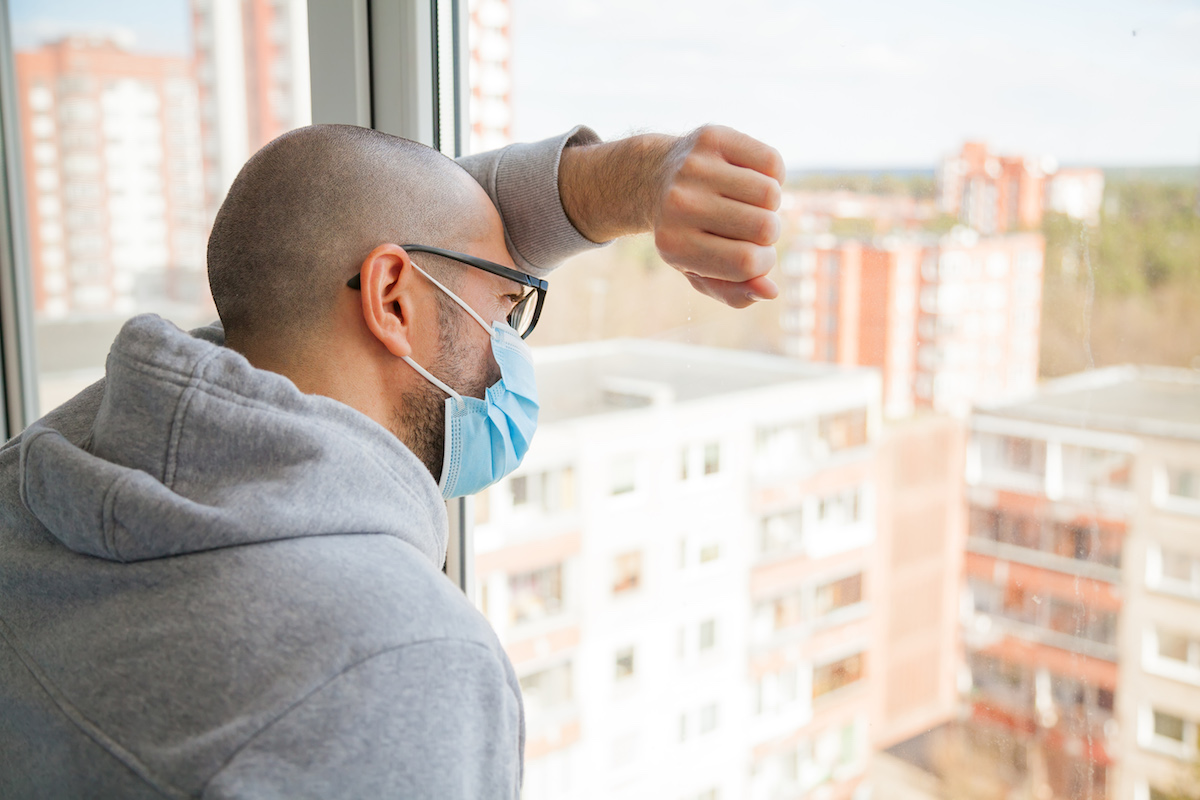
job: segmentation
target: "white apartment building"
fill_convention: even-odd
[[[542,418],[532,450],[519,470],[475,499],[478,602],[504,642],[521,679],[528,716],[525,798],[776,798],[816,790],[812,797],[849,797],[866,766],[871,662],[871,544],[875,536],[873,462],[879,423],[879,378],[875,371],[811,364],[751,353],[619,339],[536,351]]]

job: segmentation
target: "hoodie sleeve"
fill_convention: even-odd
[[[209,782],[202,796],[206,800],[276,797],[289,798],[437,797],[452,800],[516,800],[520,793],[524,739],[523,712],[514,678],[487,647],[471,641],[442,639],[412,644],[376,655],[325,684],[255,736]]]
[[[506,244],[517,266],[529,274],[543,278],[568,257],[603,246],[587,239],[572,224],[564,211],[558,189],[558,170],[561,153],[565,147],[598,143],[601,138],[587,126],[577,126],[565,134],[529,144],[515,144],[496,150],[460,158],[457,162],[466,169],[487,192],[500,213],[505,229]]]

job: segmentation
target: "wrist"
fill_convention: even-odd
[[[612,142],[564,148],[559,165],[559,189],[564,211],[571,222],[582,235],[595,243],[651,230],[666,176],[669,171],[673,147],[680,140],[676,137],[659,134],[643,134]]]

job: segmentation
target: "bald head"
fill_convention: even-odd
[[[481,189],[456,163],[428,147],[369,129],[342,125],[320,125],[300,129],[279,137],[254,155],[240,171],[217,215],[208,244],[208,273],[213,299],[230,341],[299,342],[328,330],[335,301],[368,253],[380,243],[418,243],[455,249],[479,236],[487,221],[479,217]]]

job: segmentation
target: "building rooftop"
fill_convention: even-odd
[[[681,403],[794,383],[874,377],[874,370],[800,361],[790,358],[744,351],[645,340],[616,339],[535,349],[535,366],[544,423],[649,406],[658,403]]]
[[[995,406],[980,406],[976,411],[987,415],[1032,420],[1076,427],[1200,441],[1200,371],[1178,368],[1131,366],[1120,366],[1094,370],[1045,382],[1034,396],[1021,401]]]

